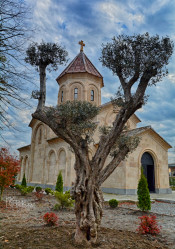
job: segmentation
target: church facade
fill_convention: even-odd
[[[136,194],[141,171],[141,165],[143,166],[145,175],[146,175],[150,192],[163,193],[171,193],[169,186],[168,155],[168,149],[172,147],[157,133],[149,126],[137,128],[137,124],[142,121],[134,114],[128,121],[126,125],[128,129],[141,138],[140,143],[136,150],[129,155],[115,170],[102,186],[102,190],[107,193],[126,194]],[[47,187],[54,187],[60,170],[62,172],[65,190],[70,188],[75,179],[74,162],[74,155],[71,151],[67,143],[55,135],[49,127],[36,119],[32,119],[29,125],[32,129],[31,144],[18,149],[20,153],[21,165],[21,171],[17,178],[18,182],[22,181],[23,174],[25,173],[28,185]],[[106,125],[111,126],[119,109],[113,107],[111,102],[101,105],[101,89],[104,85],[102,76],[87,57],[81,48],[80,52],[58,77],[56,80],[59,85],[58,99],[57,103],[58,105],[68,100],[86,100],[102,107],[95,121],[98,122],[98,126]],[[98,145],[99,137],[98,127],[93,137],[95,142],[90,148],[89,154],[91,158],[94,154]],[[110,159],[108,157],[106,165]]]

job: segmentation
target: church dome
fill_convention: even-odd
[[[100,74],[96,68],[88,58],[83,51],[83,45],[80,44],[84,43],[82,41],[78,43],[82,46],[81,47],[80,52],[72,61],[56,79],[59,84],[59,79],[65,75],[66,74],[83,73],[88,73],[93,75],[101,79],[102,81],[102,87],[103,85],[103,78],[101,74]]]
[[[81,45],[80,52],[56,79],[60,87],[58,95],[58,104],[70,100],[70,101],[75,100],[89,101],[97,105],[101,105],[101,89],[104,85],[103,82],[103,78],[102,76],[96,68],[88,58],[83,51],[83,46],[86,46],[85,45],[82,40],[79,44]]]

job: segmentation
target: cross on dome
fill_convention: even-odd
[[[82,40],[80,42],[79,40],[79,45],[81,45],[80,50],[80,52],[83,51],[83,46],[85,46],[85,45]]]

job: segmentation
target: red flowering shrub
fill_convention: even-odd
[[[52,226],[57,225],[58,217],[55,213],[52,212],[50,213],[47,212],[43,217],[43,219],[47,225]]]
[[[41,192],[35,192],[35,196],[39,202],[40,201],[42,200],[44,196],[43,191],[39,191]]]
[[[148,234],[155,235],[159,233],[160,233],[161,226],[158,226],[156,219],[156,216],[152,216],[154,215],[150,216],[143,216],[138,218],[142,221],[141,222],[137,230],[135,230],[142,234]]]
[[[3,192],[5,188],[10,186],[10,185],[14,184],[15,178],[15,177],[18,173],[20,169],[20,162],[17,158],[16,156],[11,155],[8,149],[6,148],[1,148],[0,151],[0,202],[2,199]]]

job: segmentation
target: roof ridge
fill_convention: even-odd
[[[86,55],[85,52],[84,54],[86,58],[93,68],[97,71],[99,75],[103,78],[103,77],[97,69],[89,59]]]
[[[84,65],[86,71],[88,71],[86,64],[85,58],[84,57],[86,56],[84,52],[82,50],[81,54],[82,52],[82,57]]]
[[[86,72],[100,78],[102,78],[102,86],[103,84],[103,77],[99,72],[97,69],[88,58],[84,52],[82,51],[78,53],[78,54],[70,63],[56,79],[58,83],[58,81],[63,75],[71,73],[86,73]]]

